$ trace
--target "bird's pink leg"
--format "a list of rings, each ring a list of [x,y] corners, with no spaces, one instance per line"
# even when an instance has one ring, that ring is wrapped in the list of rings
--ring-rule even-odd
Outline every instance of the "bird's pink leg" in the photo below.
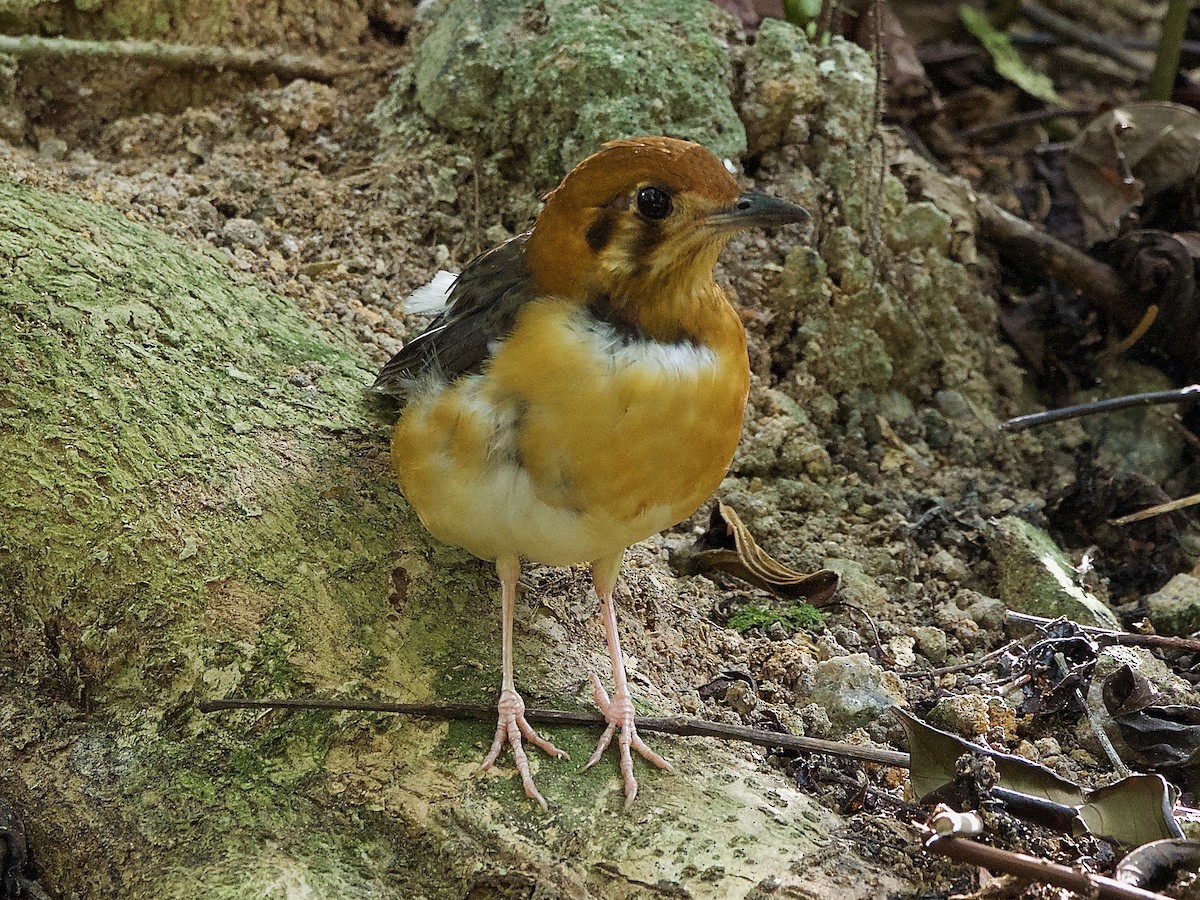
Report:
[[[634,723],[634,711],[619,640],[613,595],[624,552],[611,557],[594,562],[592,568],[594,586],[601,603],[601,611],[613,672],[615,690],[611,699],[595,672],[589,673],[594,687],[594,698],[609,724],[584,769],[590,768],[598,762],[613,737],[617,733],[620,757],[620,766],[624,780],[625,808],[630,808],[638,792],[638,786],[633,771],[631,748],[655,766],[670,771],[674,771],[669,762],[648,747],[637,733]]]
[[[567,754],[539,735],[524,718],[525,706],[523,699],[515,689],[512,654],[514,608],[520,565],[519,559],[515,556],[496,559],[496,565],[502,588],[502,687],[498,703],[498,722],[493,743],[479,770],[484,772],[493,765],[506,744],[510,747],[526,794],[547,810],[548,804],[533,783],[528,760],[522,744],[522,736],[553,757],[566,758]]]

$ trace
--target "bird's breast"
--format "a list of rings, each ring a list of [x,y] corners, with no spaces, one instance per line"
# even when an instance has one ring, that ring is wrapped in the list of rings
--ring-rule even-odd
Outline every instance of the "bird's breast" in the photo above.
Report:
[[[727,469],[739,437],[748,383],[748,367],[742,325],[723,297],[708,340],[664,343],[624,335],[570,303],[543,300],[528,305],[481,375],[458,381],[410,406],[396,429],[392,452],[404,491],[434,535],[488,559],[508,552],[556,565],[584,562],[616,552],[687,517],[714,491]]]

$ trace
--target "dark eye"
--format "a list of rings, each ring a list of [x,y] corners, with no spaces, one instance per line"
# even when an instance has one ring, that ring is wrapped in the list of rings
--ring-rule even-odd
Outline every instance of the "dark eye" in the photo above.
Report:
[[[660,220],[666,218],[672,211],[672,203],[670,195],[665,191],[656,187],[648,186],[640,189],[637,195],[637,207],[640,214],[651,220]]]

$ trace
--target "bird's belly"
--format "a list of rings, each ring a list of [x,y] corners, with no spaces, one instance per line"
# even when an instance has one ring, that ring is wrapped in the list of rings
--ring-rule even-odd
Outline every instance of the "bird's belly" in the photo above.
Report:
[[[485,375],[461,379],[412,403],[396,427],[392,454],[402,488],[431,534],[486,559],[514,553],[545,564],[570,565],[604,557],[686,518],[716,489],[732,457],[740,431],[747,381],[745,358],[687,345],[658,345],[652,355],[596,356],[589,350],[576,358],[541,359],[538,368],[509,366],[503,349]]]

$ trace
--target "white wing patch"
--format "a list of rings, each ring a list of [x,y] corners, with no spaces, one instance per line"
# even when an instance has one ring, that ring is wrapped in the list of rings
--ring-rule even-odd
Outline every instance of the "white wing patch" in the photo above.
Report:
[[[405,314],[438,314],[446,309],[450,292],[458,278],[458,274],[440,269],[430,282],[412,292],[405,301],[404,310]]]

